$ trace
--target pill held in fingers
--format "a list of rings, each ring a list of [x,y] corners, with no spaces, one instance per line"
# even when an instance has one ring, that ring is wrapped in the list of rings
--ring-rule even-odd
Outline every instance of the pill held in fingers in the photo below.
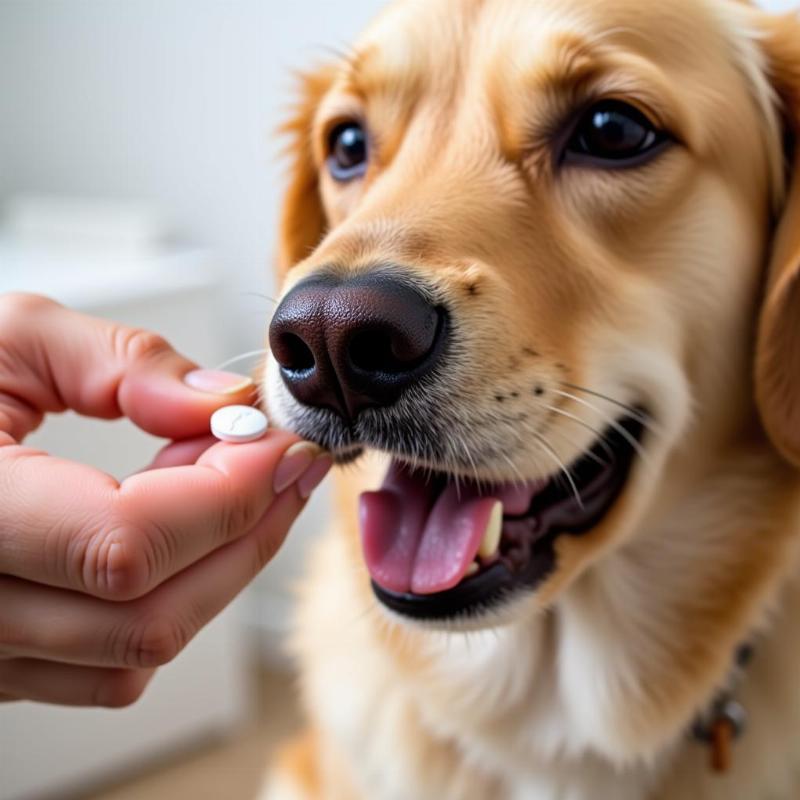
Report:
[[[267,431],[269,424],[265,415],[258,409],[250,406],[236,405],[222,407],[211,415],[211,432],[217,438],[225,442],[242,443],[251,442],[261,438]]]

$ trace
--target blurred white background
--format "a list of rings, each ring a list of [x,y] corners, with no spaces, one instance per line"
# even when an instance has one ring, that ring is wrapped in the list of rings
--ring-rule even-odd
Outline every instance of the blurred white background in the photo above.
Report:
[[[283,169],[279,156],[282,143],[274,133],[291,99],[291,70],[330,58],[327,48],[344,46],[383,3],[379,0],[273,2],[265,0],[0,0],[0,204],[20,195],[39,194],[144,203],[159,214],[176,239],[214,250],[226,270],[232,344],[241,350],[260,346],[268,305],[244,292],[271,293],[268,265]]]
[[[283,143],[275,131],[292,99],[292,70],[331,58],[328,48],[343,48],[385,0],[0,0],[0,291],[27,289],[49,293],[79,308],[157,329],[207,367],[263,345],[273,290],[270,267],[284,166],[279,156]],[[62,797],[206,735],[237,728],[252,706],[247,650],[253,646],[268,659],[277,659],[276,636],[286,618],[286,584],[297,572],[302,547],[327,514],[324,499],[313,504],[286,549],[242,603],[208,629],[161,675],[140,705],[122,712],[61,710],[22,704],[0,709],[0,800],[49,796]],[[68,418],[47,427],[37,440],[50,449],[83,458],[121,475],[146,460],[156,444],[118,423],[96,425]],[[798,0],[772,0],[773,10],[795,8]],[[243,361],[238,367],[246,372],[255,362]]]

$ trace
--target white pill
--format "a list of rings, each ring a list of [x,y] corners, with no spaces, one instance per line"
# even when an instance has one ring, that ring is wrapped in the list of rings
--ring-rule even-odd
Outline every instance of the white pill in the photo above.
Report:
[[[251,406],[234,405],[223,407],[214,412],[211,417],[211,431],[214,436],[223,441],[229,442],[242,443],[254,441],[262,437],[268,429],[268,420],[262,412]]]

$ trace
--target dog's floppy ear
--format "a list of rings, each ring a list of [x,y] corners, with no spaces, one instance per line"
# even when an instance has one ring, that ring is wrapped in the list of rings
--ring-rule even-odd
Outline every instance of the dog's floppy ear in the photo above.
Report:
[[[333,77],[331,68],[322,68],[313,72],[303,73],[299,76],[300,86],[300,98],[291,118],[281,128],[281,132],[289,136],[290,175],[281,210],[278,249],[278,267],[281,277],[291,267],[308,256],[324,235],[327,225],[322,200],[319,189],[319,177],[313,156],[312,129],[315,112],[322,98],[332,83]]]
[[[763,44],[767,55],[770,80],[782,104],[786,129],[785,148],[788,159],[788,188],[774,234],[759,325],[755,364],[756,398],[763,423],[774,445],[783,456],[796,466],[800,466],[800,21],[795,17],[773,17],[764,22]]]

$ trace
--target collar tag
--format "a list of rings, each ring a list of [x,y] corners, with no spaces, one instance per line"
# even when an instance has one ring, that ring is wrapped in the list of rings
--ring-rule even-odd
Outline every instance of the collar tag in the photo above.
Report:
[[[722,774],[731,770],[733,755],[733,742],[745,733],[747,722],[747,711],[734,697],[734,691],[741,679],[743,672],[753,658],[754,650],[752,644],[744,644],[737,649],[732,670],[728,680],[728,687],[720,691],[714,698],[709,708],[696,718],[691,731],[693,738],[710,746],[710,767],[715,773]]]
[[[730,770],[732,762],[732,743],[743,734],[746,728],[747,716],[745,708],[730,695],[726,693],[716,699],[708,715],[701,719],[697,720],[692,730],[692,734],[695,739],[710,746],[710,767],[715,772],[721,774]]]

